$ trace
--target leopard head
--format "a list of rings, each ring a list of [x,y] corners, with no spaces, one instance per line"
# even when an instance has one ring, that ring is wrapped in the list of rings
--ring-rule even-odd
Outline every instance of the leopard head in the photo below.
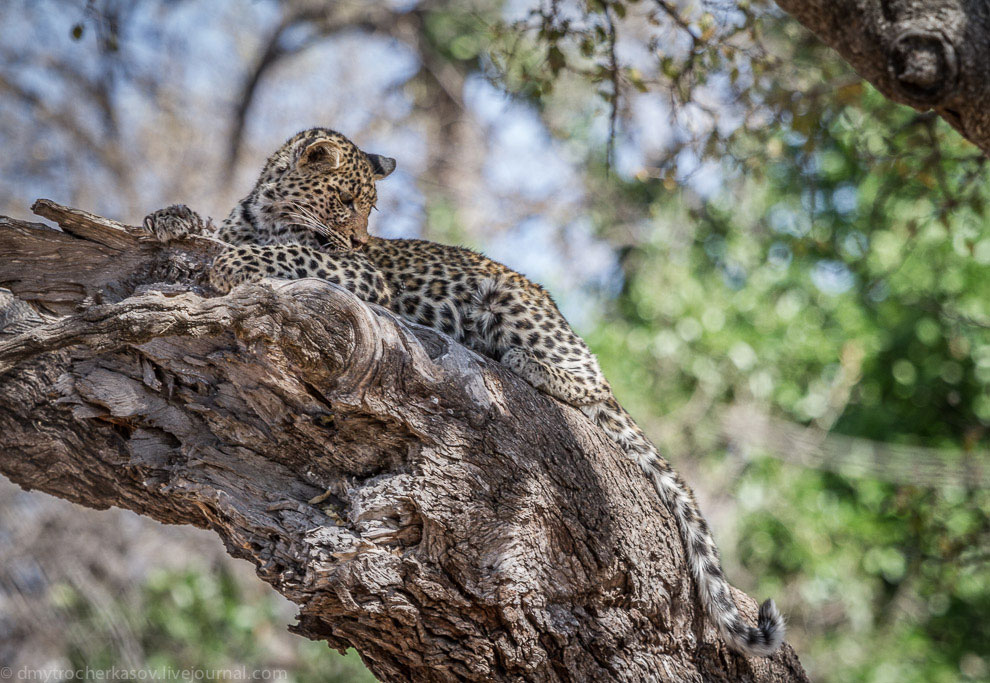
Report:
[[[395,168],[395,159],[364,152],[344,136],[327,128],[313,128],[293,136],[270,157],[252,193],[246,200],[252,221],[259,233],[259,241],[270,243],[300,243],[319,248],[348,249],[367,243],[369,214],[377,202],[375,183],[390,174]]]

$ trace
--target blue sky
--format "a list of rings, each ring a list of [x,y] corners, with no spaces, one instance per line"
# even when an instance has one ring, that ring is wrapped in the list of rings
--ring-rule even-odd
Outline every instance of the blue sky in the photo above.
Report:
[[[7,211],[21,216],[36,196],[45,196],[134,222],[154,208],[181,201],[219,220],[250,188],[266,156],[291,134],[314,125],[328,125],[354,138],[363,148],[396,157],[399,170],[379,186],[380,204],[371,229],[386,237],[424,237],[433,187],[423,180],[429,142],[421,121],[414,116],[408,85],[419,66],[414,52],[398,40],[349,30],[317,42],[285,60],[264,77],[248,118],[242,154],[232,182],[225,185],[221,168],[230,121],[244,78],[282,14],[274,0],[140,4],[120,47],[124,63],[115,93],[122,138],[133,151],[127,202],[104,190],[113,180],[70,149],[73,140],[57,135],[31,142],[32,112],[13,114],[0,101],[0,137],[9,155],[0,162],[6,202],[24,209]],[[622,283],[614,251],[598,238],[586,212],[582,165],[591,146],[602,146],[608,135],[607,105],[591,93],[574,99],[573,109],[555,114],[586,129],[582,137],[557,139],[532,105],[513,100],[478,73],[467,78],[463,88],[464,114],[484,142],[470,199],[457,209],[477,222],[464,233],[466,242],[549,287],[576,328],[588,331]],[[74,85],[51,67],[60,58],[91,76],[99,73],[94,26],[82,3],[47,0],[8,0],[0,27],[0,44],[18,56],[16,72],[9,75],[39,95],[53,111],[67,110],[98,139],[101,127],[98,113],[73,111]],[[614,173],[634,178],[675,141],[716,125],[724,134],[740,123],[737,113],[725,101],[728,89],[715,75],[694,97],[718,114],[717,120],[693,103],[673,111],[663,94],[628,94],[630,125],[621,127],[616,143]],[[725,182],[719,164],[703,161],[688,147],[677,158],[679,183],[703,197],[716,195]],[[823,291],[835,293],[851,286],[841,264],[821,264],[812,279]],[[783,232],[800,231],[810,215],[782,207],[768,216],[772,227]],[[624,58],[646,69],[649,56],[632,40],[618,44]],[[298,47],[311,36],[305,27],[284,36],[284,48]],[[506,4],[506,17],[520,17],[530,3],[514,0]],[[26,157],[37,157],[38,174],[23,173]],[[84,23],[82,40],[71,40],[72,26]],[[404,0],[390,5],[410,8],[413,0]]]

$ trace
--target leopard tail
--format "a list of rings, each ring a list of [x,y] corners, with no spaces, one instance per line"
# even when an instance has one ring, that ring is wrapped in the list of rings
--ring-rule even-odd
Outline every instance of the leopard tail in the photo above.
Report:
[[[752,627],[745,622],[732,598],[728,584],[721,567],[718,549],[689,487],[658,452],[624,409],[613,398],[603,402],[584,406],[580,409],[597,424],[640,466],[675,517],[685,546],[687,559],[706,613],[730,648],[747,656],[768,656],[780,646],[785,636],[785,621],[770,598],[760,606],[757,627]]]

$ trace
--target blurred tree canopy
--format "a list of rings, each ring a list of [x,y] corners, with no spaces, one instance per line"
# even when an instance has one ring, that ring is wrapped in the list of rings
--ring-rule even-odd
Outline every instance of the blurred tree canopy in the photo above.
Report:
[[[839,681],[949,681],[990,679],[990,507],[987,428],[990,424],[990,254],[986,157],[937,117],[892,103],[859,78],[838,56],[768,1],[472,0],[468,2],[196,2],[192,0],[10,0],[0,10],[1,210],[16,216],[39,194],[133,221],[150,210],[179,200],[221,217],[249,186],[265,154],[296,129],[326,123],[399,160],[400,173],[382,184],[378,233],[467,242],[550,286],[596,350],[620,399],[697,488],[725,553],[729,572],[746,591],[776,596],[791,620],[790,637],[813,679]]]

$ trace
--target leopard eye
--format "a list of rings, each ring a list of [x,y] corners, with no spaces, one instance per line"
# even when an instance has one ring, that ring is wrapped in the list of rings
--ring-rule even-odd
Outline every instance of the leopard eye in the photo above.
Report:
[[[340,197],[340,201],[347,207],[352,209],[354,208],[355,196],[348,193],[341,193]]]

